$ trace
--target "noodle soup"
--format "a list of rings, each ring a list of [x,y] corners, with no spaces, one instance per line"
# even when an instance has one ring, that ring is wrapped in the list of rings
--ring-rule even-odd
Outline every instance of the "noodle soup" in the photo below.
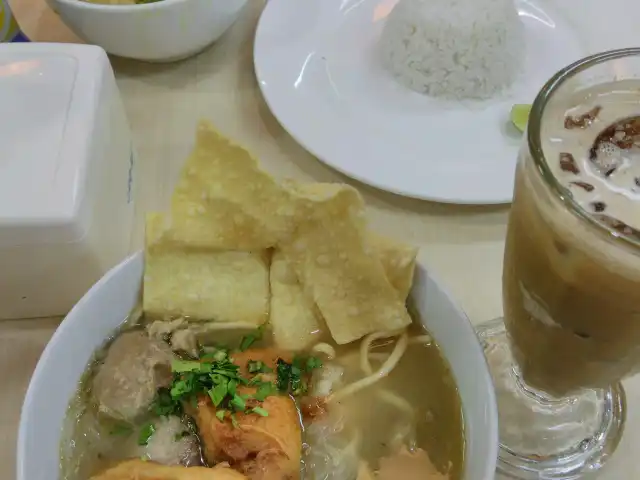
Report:
[[[364,220],[364,203],[357,190],[341,184],[280,184],[260,169],[252,156],[204,123],[198,130],[196,145],[183,170],[168,213],[152,213],[147,217],[141,306],[96,355],[84,375],[68,413],[61,448],[63,480],[383,480],[460,480],[463,470],[464,437],[461,404],[453,377],[436,344],[409,312],[406,302],[413,282],[417,249],[369,231]]]
[[[159,328],[158,323],[134,316],[97,355],[88,368],[69,410],[61,447],[61,478],[65,480],[85,480],[124,460],[139,458],[161,463],[212,467],[218,463],[227,462],[251,478],[284,478],[355,480],[360,469],[378,470],[383,462],[396,460],[403,465],[403,452],[426,452],[422,478],[443,478],[462,479],[464,440],[460,401],[452,375],[436,344],[418,323],[403,333],[371,334],[358,344],[339,346],[332,342],[319,342],[306,352],[286,352],[274,346],[266,330],[260,334],[239,330],[218,330],[199,335],[198,325],[184,324],[172,331]],[[136,358],[157,371],[174,369],[172,381],[164,386],[174,388],[180,380],[175,368],[182,362],[227,357],[240,368],[251,365],[246,374],[247,383],[260,376],[272,385],[271,394],[290,400],[295,407],[289,413],[273,410],[273,424],[295,423],[282,434],[300,435],[300,439],[282,437],[297,450],[295,469],[290,462],[267,462],[262,467],[273,470],[274,476],[252,474],[259,452],[251,451],[252,438],[239,438],[241,446],[245,442],[249,453],[243,458],[224,452],[213,453],[203,442],[217,437],[213,427],[189,407],[163,416],[156,396],[149,410],[123,419],[134,408],[125,404],[138,401],[145,384],[138,384],[123,395],[114,394],[114,388],[131,379],[129,347],[144,353]],[[296,357],[315,364],[311,371],[303,370],[300,380],[304,385],[300,390],[278,390],[280,365],[293,365]],[[172,351],[170,340],[176,335],[180,337],[198,336],[199,352]],[[262,420],[269,419],[248,411],[251,398],[246,398],[244,410],[235,412],[239,432],[245,425],[242,421],[253,415]],[[121,348],[123,337],[136,334],[137,339]],[[288,477],[281,471],[288,468],[296,476]],[[253,338],[257,339],[242,352],[242,348]],[[207,392],[193,391],[195,399]],[[181,400],[188,403],[193,399],[188,396]],[[395,475],[403,473],[394,469]]]

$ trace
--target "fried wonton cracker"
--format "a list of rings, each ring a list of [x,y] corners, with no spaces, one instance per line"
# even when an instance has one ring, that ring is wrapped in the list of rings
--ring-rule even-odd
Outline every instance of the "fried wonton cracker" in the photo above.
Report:
[[[150,317],[165,319],[182,316],[198,320],[250,323],[260,325],[266,321],[269,307],[269,260],[266,251],[223,251],[212,249],[187,247],[175,241],[174,237],[166,238],[163,234],[168,228],[168,222],[162,214],[150,214],[147,218],[145,269],[143,292],[143,309]]]
[[[201,122],[198,127],[195,147],[185,164],[171,201],[172,228],[170,234],[174,240],[193,246],[229,250],[259,250],[269,248],[288,235],[295,226],[295,205],[291,200],[288,192],[269,175],[258,168],[257,162],[247,150],[233,143],[219,133],[207,122]]]
[[[270,321],[276,345],[280,348],[292,351],[302,350],[311,346],[317,339],[324,326],[323,322],[312,299],[306,296],[298,280],[296,273],[285,254],[277,249],[272,256],[270,275],[271,298],[270,307]]]
[[[417,248],[374,233],[369,233],[367,238],[370,248],[374,251],[376,256],[380,259],[388,279],[398,293],[399,297],[403,301],[407,299],[412,286],[418,249]]]
[[[276,344],[281,348],[296,351],[310,347],[321,338],[326,330],[326,326],[313,300],[305,294],[292,265],[283,252],[278,250],[273,254],[270,272],[271,300],[270,305],[270,320]],[[370,246],[382,264],[388,279],[397,292],[400,299],[406,300],[413,281],[417,249],[376,234],[368,234],[368,240]]]
[[[289,185],[289,188],[304,212],[290,241],[282,244],[281,248],[290,260],[305,293],[312,298],[326,322],[335,341],[340,344],[348,343],[375,331],[395,330],[409,325],[411,320],[404,303],[388,279],[382,263],[368,243],[362,198],[356,190],[345,185],[329,184]]]

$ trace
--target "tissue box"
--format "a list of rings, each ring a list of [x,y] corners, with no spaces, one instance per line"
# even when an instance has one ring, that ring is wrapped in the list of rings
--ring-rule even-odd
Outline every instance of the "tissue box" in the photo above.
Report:
[[[134,177],[135,158],[129,126],[108,57],[102,49],[94,45],[34,44],[0,44],[0,103],[3,112],[0,124],[0,245],[0,319],[25,318],[64,315],[105,272],[125,257],[129,251],[134,213]]]

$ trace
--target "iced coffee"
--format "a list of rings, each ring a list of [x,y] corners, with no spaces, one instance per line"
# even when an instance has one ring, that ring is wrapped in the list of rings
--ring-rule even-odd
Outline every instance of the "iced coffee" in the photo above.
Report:
[[[526,383],[555,396],[566,396],[583,388],[606,387],[640,369],[640,80],[625,80],[582,88],[549,100],[542,113],[539,136],[540,151],[533,152],[530,144],[523,147],[516,177],[516,184],[507,237],[503,280],[505,320],[514,358]],[[545,169],[531,159],[533,155],[543,158]]]

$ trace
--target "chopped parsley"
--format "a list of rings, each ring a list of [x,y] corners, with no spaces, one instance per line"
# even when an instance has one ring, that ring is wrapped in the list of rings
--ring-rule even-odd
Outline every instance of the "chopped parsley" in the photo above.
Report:
[[[181,415],[185,412],[183,406],[187,401],[197,408],[198,396],[207,395],[216,409],[216,417],[221,422],[228,418],[237,426],[236,413],[253,414],[267,417],[269,412],[255,402],[264,402],[267,397],[281,393],[297,396],[306,393],[308,377],[316,369],[322,367],[322,362],[316,357],[295,357],[291,364],[279,358],[276,367],[276,382],[265,381],[274,370],[260,360],[249,360],[246,367],[250,378],[244,378],[240,372],[240,368],[229,355],[229,349],[214,347],[201,347],[201,356],[199,360],[191,360],[175,359],[171,365],[173,377],[170,387],[159,389],[151,410],[160,416]],[[261,325],[256,331],[243,337],[239,349],[244,352],[263,337],[265,325]],[[139,444],[145,444],[156,429],[149,423],[140,433]],[[251,395],[237,391],[239,386],[255,387],[255,391]]]
[[[256,373],[270,373],[274,370],[267,366],[264,362],[260,361],[249,360],[247,367],[248,372],[253,374]]]
[[[264,409],[261,407],[254,407],[251,411],[251,412],[259,415],[264,417],[268,416],[268,412]]]
[[[152,405],[152,410],[155,414],[160,416],[181,415],[183,412],[182,403],[174,401],[171,395],[171,389],[162,387],[158,391],[156,397]]]
[[[265,328],[266,328],[266,324],[262,324],[253,332],[242,337],[239,347],[240,351],[245,351],[251,347],[255,342],[261,340],[263,336]]]
[[[148,423],[142,427],[139,433],[138,439],[138,443],[140,446],[144,446],[148,444],[150,438],[155,432],[155,427],[153,423]]]
[[[253,396],[255,399],[262,402],[269,396],[276,395],[278,391],[275,385],[271,382],[261,382],[256,392]]]
[[[266,411],[261,409],[254,412],[255,402],[248,405],[249,400],[263,401],[270,395],[277,394],[277,390],[271,382],[263,382],[256,376],[251,381],[240,375],[240,368],[226,355],[218,355],[219,360],[204,361],[182,360],[174,360],[171,365],[173,374],[172,382],[169,388],[160,388],[153,405],[153,410],[157,415],[182,415],[184,402],[190,402],[196,407],[198,396],[207,395],[216,409],[216,416],[221,422],[226,418],[226,414],[230,413],[232,423],[235,419],[234,412],[248,413],[255,413],[262,416]],[[257,388],[255,394],[251,395],[238,393],[238,386],[251,384]],[[256,362],[254,369],[262,371],[268,368],[263,362]]]
[[[223,409],[220,409],[216,411],[216,415],[217,419],[221,422],[223,422],[226,414],[228,413],[227,411]]]
[[[285,393],[290,393],[295,396],[303,395],[307,392],[308,388],[307,378],[314,370],[322,367],[322,363],[318,358],[310,356],[306,358],[298,356],[294,358],[292,364],[278,358],[276,371],[277,373],[277,387],[280,392]]]
[[[215,347],[209,348],[204,349],[200,357],[200,361],[219,362],[224,361],[228,356],[228,349],[221,347]]]

